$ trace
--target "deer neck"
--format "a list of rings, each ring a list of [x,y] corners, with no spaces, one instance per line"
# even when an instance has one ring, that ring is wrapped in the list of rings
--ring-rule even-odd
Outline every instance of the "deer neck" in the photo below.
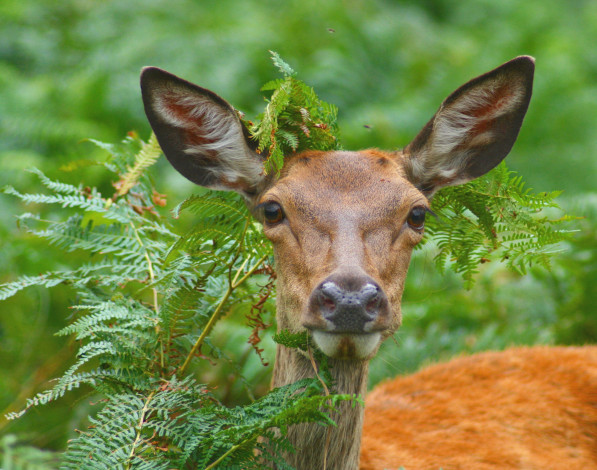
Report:
[[[364,412],[362,405],[342,401],[339,406],[339,412],[331,415],[338,427],[326,427],[316,424],[300,424],[290,427],[288,431],[288,439],[296,450],[294,454],[287,455],[288,462],[299,470],[324,469],[324,456],[326,455],[326,470],[354,470],[358,469]],[[368,362],[329,359],[329,365],[336,385],[334,393],[360,395],[364,397],[366,390],[368,371]],[[278,345],[273,377],[273,386],[277,387],[292,383],[315,375],[309,359],[295,350]],[[328,439],[328,428],[330,434]]]

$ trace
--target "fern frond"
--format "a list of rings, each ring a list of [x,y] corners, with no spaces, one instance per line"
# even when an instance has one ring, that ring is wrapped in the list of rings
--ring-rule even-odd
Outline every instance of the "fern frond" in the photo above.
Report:
[[[101,198],[101,196],[94,190],[92,194],[86,195],[79,193],[56,194],[52,195],[40,194],[23,194],[19,192],[11,186],[5,186],[2,190],[2,192],[16,197],[26,203],[43,204],[57,204],[64,208],[76,208],[91,212],[101,213],[105,218],[123,223],[128,223],[133,216],[134,218],[134,212],[123,204],[115,204],[107,205],[107,201]]]
[[[543,209],[558,208],[555,199],[559,193],[533,193],[525,187],[521,177],[512,172],[502,163],[485,176],[461,186],[445,188],[436,195],[432,202],[433,211],[439,216],[437,220],[430,220],[427,226],[428,237],[434,241],[439,251],[436,257],[436,263],[440,271],[449,268],[461,275],[467,288],[472,287],[480,265],[491,260],[505,261],[507,267],[523,275],[531,265],[536,264],[549,268],[549,259],[556,245],[570,237],[570,232],[556,228],[573,218],[565,217],[551,219],[542,214]]]
[[[158,324],[159,322],[155,317],[152,311],[139,304],[134,304],[130,302],[115,302],[111,300],[102,302],[92,306],[82,305],[70,307],[78,311],[87,310],[93,312],[83,316],[68,326],[57,332],[56,335],[62,336],[71,334],[75,335],[77,340],[81,340],[89,338],[107,337],[115,335],[122,336],[128,336],[132,340]],[[86,346],[79,349],[81,353]],[[150,337],[145,337],[144,340],[150,340]]]
[[[338,140],[337,113],[336,107],[320,100],[312,88],[296,78],[294,70],[280,58],[277,53],[270,51],[274,65],[280,70],[284,78],[276,81],[268,82],[261,90],[273,92],[263,113],[260,122],[251,127],[251,135],[258,143],[258,151],[263,152],[267,151],[266,172],[279,172],[283,165],[284,155],[307,149],[329,150],[341,148]]]
[[[82,187],[76,187],[72,185],[52,180],[46,176],[39,170],[35,168],[33,168],[27,171],[36,174],[44,186],[53,191],[59,193],[69,195],[78,195],[82,194]]]
[[[63,208],[70,207],[82,208],[88,210],[99,211],[103,210],[103,204],[94,199],[90,200],[86,197],[79,193],[78,194],[56,195],[34,194],[21,194],[9,185],[2,190],[7,194],[15,196],[27,203],[48,204],[60,204]]]
[[[0,284],[0,300],[4,300],[13,296],[20,291],[29,287],[38,286],[48,288],[58,285],[64,282],[64,280],[61,275],[63,273],[46,273],[45,275],[33,276],[22,276],[16,281]]]
[[[224,248],[231,243],[242,243],[246,231],[245,226],[251,223],[252,217],[237,195],[229,194],[216,194],[203,196],[192,196],[175,208],[174,213],[176,217],[183,210],[187,210],[201,216],[193,228],[184,235],[172,246],[167,255],[168,260],[185,251],[194,254],[200,253],[206,256],[213,255],[217,257],[218,253],[225,252]]]
[[[60,284],[68,284],[76,288],[83,288],[91,283],[97,286],[113,286],[117,285],[124,280],[141,280],[145,278],[147,274],[147,267],[143,265],[139,265],[124,263],[116,261],[99,262],[86,264],[79,268],[71,271],[52,271],[41,274],[37,276],[21,276],[16,281],[0,284],[0,300],[6,299],[29,287],[37,286],[47,288],[55,287]]]
[[[117,195],[122,196],[128,193],[137,183],[146,170],[156,162],[161,155],[161,149],[154,133],[152,133],[147,143],[143,143],[141,149],[136,155],[134,164],[121,179],[117,184]]]
[[[278,68],[281,73],[286,76],[293,76],[296,74],[294,70],[281,58],[279,54],[274,51],[270,50],[271,58],[274,66]]]
[[[90,386],[98,390],[111,391],[113,394],[115,390],[127,388],[134,383],[135,389],[140,390],[149,388],[149,383],[146,376],[125,369],[119,370],[113,370],[102,368],[91,370],[91,371],[62,376],[57,382],[55,386],[28,399],[25,408],[18,412],[11,412],[6,415],[7,419],[17,419],[24,415],[29,409],[52,402],[62,397],[68,392],[79,388],[84,385]]]
[[[183,468],[185,458],[180,449],[184,449],[189,441],[194,439],[194,428],[184,425],[191,414],[196,414],[198,405],[207,411],[213,408],[203,387],[196,384],[190,379],[180,382],[173,378],[162,390],[145,394],[126,393],[109,396],[107,404],[97,417],[91,420],[92,426],[78,437],[70,442],[64,460],[64,468],[90,469],[95,468],[163,468]]]
[[[217,408],[217,419],[212,426],[206,426],[206,417],[202,415],[196,416],[201,419],[196,432],[198,443],[194,454],[201,469],[225,456],[234,447],[234,452],[228,454],[219,464],[225,467],[233,462],[242,468],[256,462],[252,450],[257,444],[257,438],[268,433],[277,450],[288,450],[289,446],[284,442],[288,424],[309,423],[318,423],[325,426],[335,423],[329,418],[329,413],[336,410],[339,402],[354,399],[351,395],[336,395],[329,397],[323,396],[321,383],[316,379],[305,379],[295,383],[272,390],[268,395],[248,406],[229,409]],[[281,432],[281,436],[274,436],[267,431],[277,427]],[[248,452],[243,455],[238,455],[244,447]],[[271,453],[272,449],[268,444],[267,448]]]

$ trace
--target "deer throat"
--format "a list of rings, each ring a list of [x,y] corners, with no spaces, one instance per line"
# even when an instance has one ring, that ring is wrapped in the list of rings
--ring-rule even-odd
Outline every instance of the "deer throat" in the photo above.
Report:
[[[297,452],[286,455],[287,462],[299,470],[325,469],[330,470],[354,470],[358,469],[364,413],[364,409],[361,404],[350,402],[340,402],[337,412],[331,415],[337,426],[326,427],[310,423],[291,426],[288,431],[288,439]],[[368,361],[356,361],[337,359],[329,359],[330,370],[336,386],[332,393],[347,394],[364,397],[366,391],[368,372]],[[278,345],[272,385],[277,387],[289,384],[305,378],[310,378],[315,376],[311,361],[300,352]]]

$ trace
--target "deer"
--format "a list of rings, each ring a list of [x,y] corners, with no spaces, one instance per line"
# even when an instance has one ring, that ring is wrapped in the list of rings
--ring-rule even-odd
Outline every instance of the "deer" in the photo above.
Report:
[[[321,151],[314,149],[286,156],[280,175],[264,172],[264,161],[234,108],[217,94],[155,67],[144,67],[141,76],[142,97],[147,118],[167,159],[180,174],[202,187],[240,193],[273,245],[277,282],[276,315],[278,331],[309,332],[316,347],[328,357],[337,392],[365,396],[369,363],[384,340],[392,336],[402,324],[401,300],[412,250],[422,239],[432,196],[441,187],[463,184],[488,172],[506,157],[517,138],[531,98],[535,64],[533,57],[521,56],[467,82],[450,94],[416,137],[402,150]],[[480,469],[597,469],[597,345],[574,347],[522,347],[461,357],[379,385],[367,396],[364,407],[341,402],[332,430],[315,424],[291,425],[286,436],[297,452],[287,454],[288,463],[298,469]],[[273,388],[315,375],[311,359],[300,351],[277,345],[272,384]]]

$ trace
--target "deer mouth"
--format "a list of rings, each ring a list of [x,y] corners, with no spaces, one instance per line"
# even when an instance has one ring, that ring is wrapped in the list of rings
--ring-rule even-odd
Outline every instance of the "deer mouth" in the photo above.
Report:
[[[323,353],[332,358],[343,359],[367,360],[374,356],[381,341],[381,333],[379,332],[357,334],[355,333],[340,333],[328,332],[320,330],[312,330],[312,336],[314,341],[317,346]]]

